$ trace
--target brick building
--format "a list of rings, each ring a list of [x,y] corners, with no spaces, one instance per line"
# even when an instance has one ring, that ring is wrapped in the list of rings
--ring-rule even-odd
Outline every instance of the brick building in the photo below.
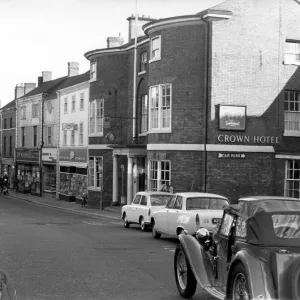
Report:
[[[84,55],[91,63],[90,102],[99,101],[101,108],[98,115],[99,131],[89,133],[89,157],[102,162],[101,171],[92,175],[99,177],[99,185],[89,188],[95,203],[100,199],[106,203],[112,198],[114,203],[119,203],[122,195],[130,203],[135,192],[143,189],[158,190],[163,182],[171,184],[175,191],[203,191],[223,194],[234,202],[238,197],[253,194],[299,196],[300,170],[300,76],[299,69],[300,61],[299,2],[290,0],[278,1],[261,0],[228,0],[219,5],[196,14],[156,20],[147,19],[142,27],[144,35],[137,38],[135,67],[135,42],[130,35],[128,43],[90,51]],[[134,18],[129,18],[130,29]]]

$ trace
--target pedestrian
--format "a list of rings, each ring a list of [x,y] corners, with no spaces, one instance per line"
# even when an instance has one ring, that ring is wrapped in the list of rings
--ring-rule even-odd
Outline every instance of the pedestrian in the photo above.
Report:
[[[160,191],[164,192],[168,190],[167,189],[166,183],[163,183],[160,188]]]
[[[0,178],[0,191],[2,195],[3,189],[3,176],[1,173]]]

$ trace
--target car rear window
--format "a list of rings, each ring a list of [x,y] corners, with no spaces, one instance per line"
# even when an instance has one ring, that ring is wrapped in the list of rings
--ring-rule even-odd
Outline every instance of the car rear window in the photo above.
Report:
[[[274,231],[277,237],[284,238],[292,238],[299,239],[300,237],[300,215],[290,215],[283,214],[285,215],[274,214],[276,215],[272,215],[272,218]]]
[[[172,195],[151,195],[150,198],[151,206],[166,206],[166,205],[170,199]]]
[[[187,198],[186,203],[186,208],[187,210],[206,209],[212,209],[221,210],[226,205],[228,205],[228,202],[224,199],[217,198],[201,197],[196,197],[192,198]]]

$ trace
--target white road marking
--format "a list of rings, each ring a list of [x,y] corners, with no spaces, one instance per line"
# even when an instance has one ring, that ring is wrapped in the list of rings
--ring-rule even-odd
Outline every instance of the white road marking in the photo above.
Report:
[[[165,250],[172,252],[175,252],[175,248],[173,247],[167,246],[169,247],[164,247],[164,251]]]
[[[93,225],[102,226],[106,226],[109,224],[104,224],[99,222],[95,222],[91,221],[93,222],[87,221],[81,221],[84,223],[88,225]]]
[[[112,224],[119,225],[123,225],[123,223],[121,222],[109,222]]]

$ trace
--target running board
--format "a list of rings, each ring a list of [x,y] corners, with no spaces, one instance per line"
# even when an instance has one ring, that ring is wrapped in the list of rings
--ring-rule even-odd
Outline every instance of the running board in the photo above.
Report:
[[[215,297],[220,300],[225,300],[226,296],[226,294],[218,287],[204,287],[203,289],[211,295]]]

